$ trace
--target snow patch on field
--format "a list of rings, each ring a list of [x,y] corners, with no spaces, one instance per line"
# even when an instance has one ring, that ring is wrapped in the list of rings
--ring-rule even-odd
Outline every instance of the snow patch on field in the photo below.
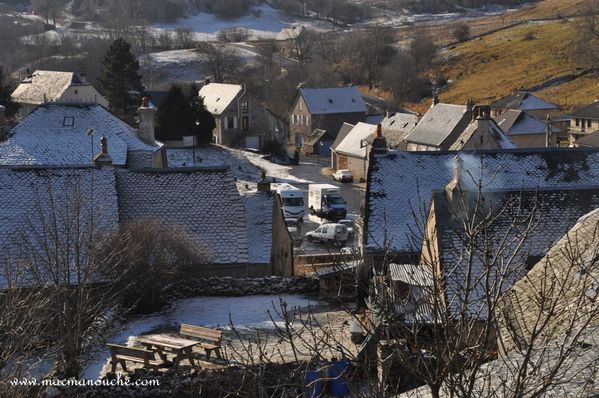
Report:
[[[295,295],[283,295],[279,296],[267,295],[259,295],[255,296],[235,297],[202,297],[178,300],[168,309],[159,313],[136,317],[127,322],[120,332],[110,337],[107,342],[125,345],[136,336],[155,333],[177,333],[181,323],[230,330],[230,318],[237,329],[273,329],[274,325],[270,317],[279,325],[283,323],[281,317],[276,314],[280,311],[280,301],[286,302],[288,312],[293,313],[293,309],[302,309],[318,304],[318,302],[305,296]],[[82,372],[82,378],[93,380],[98,378],[109,356],[108,349],[101,349],[90,361]]]

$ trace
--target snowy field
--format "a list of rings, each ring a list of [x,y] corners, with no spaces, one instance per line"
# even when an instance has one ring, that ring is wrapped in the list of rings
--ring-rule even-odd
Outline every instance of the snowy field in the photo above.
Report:
[[[282,321],[275,311],[280,309],[280,299],[285,302],[289,311],[293,309],[306,309],[310,306],[316,306],[318,302],[305,296],[297,295],[258,295],[256,296],[234,297],[202,297],[178,300],[168,309],[159,313],[136,317],[128,321],[119,332],[107,339],[106,343],[125,344],[133,338],[144,334],[161,333],[176,333],[181,323],[184,323],[222,329],[230,329],[229,315],[236,329],[273,329],[274,325],[269,316],[269,312],[278,324]],[[103,344],[102,349],[95,353],[84,369],[82,375],[84,379],[94,380],[98,378],[109,356],[109,352]]]
[[[197,40],[214,40],[220,30],[236,27],[240,27],[248,29],[253,37],[257,37],[274,38],[283,28],[300,24],[315,30],[330,30],[333,28],[331,24],[323,21],[303,20],[287,15],[271,7],[267,4],[262,4],[254,8],[252,12],[237,19],[224,19],[220,18],[214,14],[204,13],[199,13],[195,15],[180,19],[174,23],[162,24],[154,24],[155,28],[166,30],[173,30],[179,28],[191,28]]]
[[[290,174],[291,167],[272,163],[265,159],[261,155],[245,151],[227,148],[215,145],[204,148],[196,148],[195,152],[196,158],[195,165],[193,159],[193,149],[167,149],[168,167],[188,167],[199,166],[210,167],[228,165],[232,174],[238,181],[249,182],[256,182],[260,180],[262,169],[266,172],[267,176],[276,179],[276,182],[301,183],[311,183],[312,181],[296,178]]]

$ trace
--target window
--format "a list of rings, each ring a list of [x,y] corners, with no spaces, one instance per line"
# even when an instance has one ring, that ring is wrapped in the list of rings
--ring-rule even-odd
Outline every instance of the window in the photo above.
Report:
[[[580,119],[576,118],[575,120],[575,124],[578,128],[580,125]]]
[[[78,93],[78,90],[74,90],[75,95],[79,94]]]
[[[65,116],[63,120],[63,126],[66,127],[70,127],[74,126],[74,117],[69,116]]]
[[[248,102],[242,102],[241,105],[242,112],[247,113],[248,113]]]
[[[299,103],[299,111],[302,111],[302,101],[300,98],[298,105]]]
[[[234,128],[234,117],[230,116],[228,116],[227,119],[227,129],[231,129]]]
[[[587,122],[587,127],[589,127],[590,128],[592,124],[590,119],[588,119]]]
[[[242,119],[242,127],[243,131],[248,131],[249,129],[249,121],[248,116],[243,116]]]

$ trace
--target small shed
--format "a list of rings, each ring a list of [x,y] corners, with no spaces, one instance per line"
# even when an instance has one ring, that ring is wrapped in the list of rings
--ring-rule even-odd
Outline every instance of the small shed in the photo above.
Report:
[[[311,135],[307,137],[304,142],[303,149],[306,154],[324,156],[329,157],[331,145],[334,141],[327,135],[327,131],[322,129],[315,129]]]

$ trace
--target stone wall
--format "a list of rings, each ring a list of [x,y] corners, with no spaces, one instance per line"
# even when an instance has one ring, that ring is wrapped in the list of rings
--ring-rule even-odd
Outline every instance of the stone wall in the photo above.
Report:
[[[174,298],[178,298],[204,296],[236,296],[259,295],[284,294],[318,294],[319,290],[319,282],[317,279],[305,277],[274,277],[254,278],[211,277],[204,278],[190,279],[181,282],[171,290]]]

